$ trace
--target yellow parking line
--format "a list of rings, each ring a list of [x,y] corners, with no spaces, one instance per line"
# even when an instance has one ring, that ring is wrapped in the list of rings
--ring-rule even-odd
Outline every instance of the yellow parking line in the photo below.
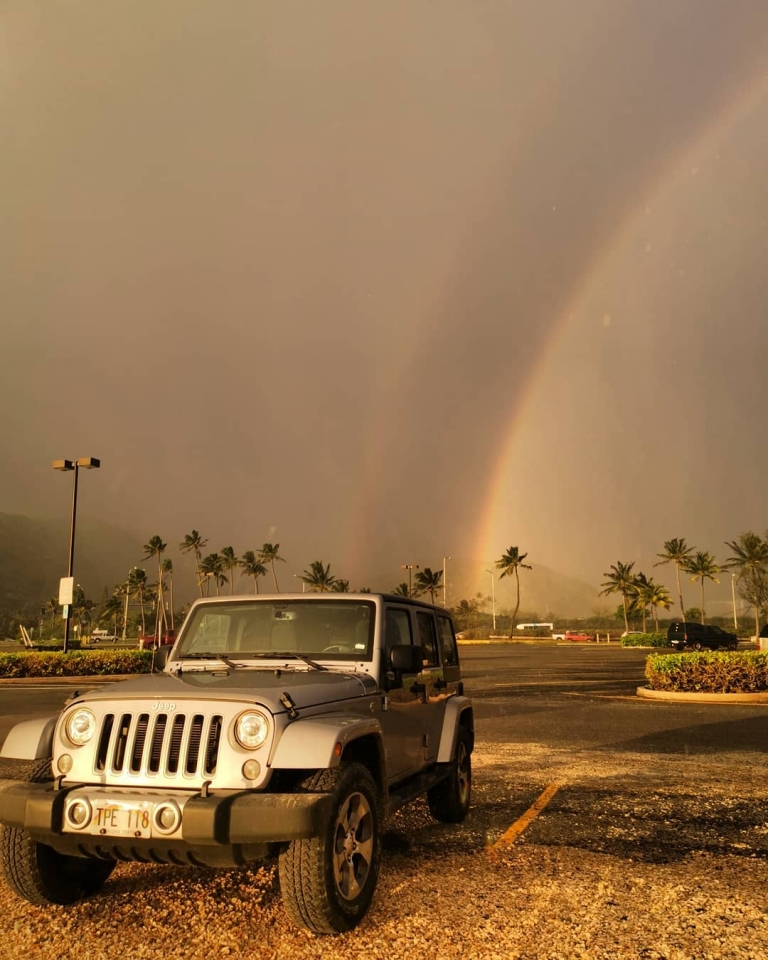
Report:
[[[506,831],[493,845],[493,849],[512,844],[547,805],[559,790],[561,785],[557,783],[549,784],[531,807],[516,821]]]

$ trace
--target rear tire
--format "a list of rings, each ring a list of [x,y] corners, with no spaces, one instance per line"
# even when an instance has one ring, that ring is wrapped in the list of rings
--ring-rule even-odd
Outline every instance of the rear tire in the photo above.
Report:
[[[703,650],[703,645],[701,642],[697,641],[693,643],[693,645],[694,650],[699,651]]]
[[[68,905],[92,895],[100,889],[114,870],[116,863],[112,861],[76,857],[60,854],[48,845],[33,840],[27,832],[20,828],[2,826],[0,830],[0,871],[8,886],[19,896],[31,903],[38,905]],[[28,778],[32,782],[43,782],[51,780],[50,760],[44,760],[34,769]]]
[[[431,815],[439,822],[450,823],[463,822],[470,807],[472,774],[471,769],[471,739],[469,734],[464,728],[460,728],[457,739],[456,755],[452,763],[452,771],[448,777],[427,792],[427,800]]]
[[[319,771],[302,783],[301,792],[331,793],[334,797],[333,811],[323,835],[309,839],[292,841],[279,857],[279,875],[281,891],[286,909],[293,922],[319,934],[336,934],[351,930],[362,920],[370,905],[376,887],[381,855],[381,838],[378,790],[371,774],[363,764],[349,763],[332,770]]]

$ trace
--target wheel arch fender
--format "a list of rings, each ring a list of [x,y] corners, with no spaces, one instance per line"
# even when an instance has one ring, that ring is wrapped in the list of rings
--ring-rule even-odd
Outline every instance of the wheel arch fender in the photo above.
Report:
[[[448,763],[454,758],[458,733],[460,729],[466,730],[470,737],[470,753],[474,748],[474,717],[471,701],[468,697],[460,696],[454,696],[447,701],[437,758],[438,763]]]
[[[58,719],[58,715],[50,718],[36,718],[18,723],[9,732],[0,751],[0,757],[13,759],[36,760],[52,757],[54,731]]]
[[[349,760],[351,745],[363,738],[373,738],[376,742],[381,764],[383,738],[380,722],[375,718],[351,718],[339,715],[295,720],[284,729],[270,761],[272,769],[324,769],[338,767],[342,759]],[[377,778],[377,770],[371,770],[372,774]]]

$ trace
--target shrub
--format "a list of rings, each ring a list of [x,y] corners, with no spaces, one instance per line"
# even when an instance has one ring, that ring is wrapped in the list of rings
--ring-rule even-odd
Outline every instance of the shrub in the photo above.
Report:
[[[646,647],[668,647],[669,643],[666,635],[659,633],[646,633],[627,636],[621,638],[621,645],[627,647],[639,646]]]
[[[147,673],[151,671],[152,651],[124,650],[109,651],[100,649],[99,651],[49,652],[0,653],[0,678],[53,677],[112,675]]]
[[[650,654],[647,659],[646,674],[651,689],[665,691],[719,693],[756,693],[768,691],[768,652],[725,652],[703,651],[694,653]]]

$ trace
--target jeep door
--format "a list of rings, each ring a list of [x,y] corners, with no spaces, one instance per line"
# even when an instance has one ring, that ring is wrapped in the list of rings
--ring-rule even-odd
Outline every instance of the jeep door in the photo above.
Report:
[[[443,728],[447,699],[455,693],[460,674],[456,644],[450,617],[428,610],[417,610],[415,612],[418,639],[423,651],[424,668],[416,680],[423,685],[424,727],[424,758],[428,763],[436,760]]]
[[[424,727],[423,706],[417,684],[417,674],[405,674],[397,676],[391,671],[390,654],[392,647],[400,645],[413,644],[413,630],[410,611],[407,607],[389,606],[385,609],[382,675],[382,685],[386,693],[387,707],[380,717],[384,733],[388,775],[390,781],[400,780],[418,771],[423,764],[423,749]]]

